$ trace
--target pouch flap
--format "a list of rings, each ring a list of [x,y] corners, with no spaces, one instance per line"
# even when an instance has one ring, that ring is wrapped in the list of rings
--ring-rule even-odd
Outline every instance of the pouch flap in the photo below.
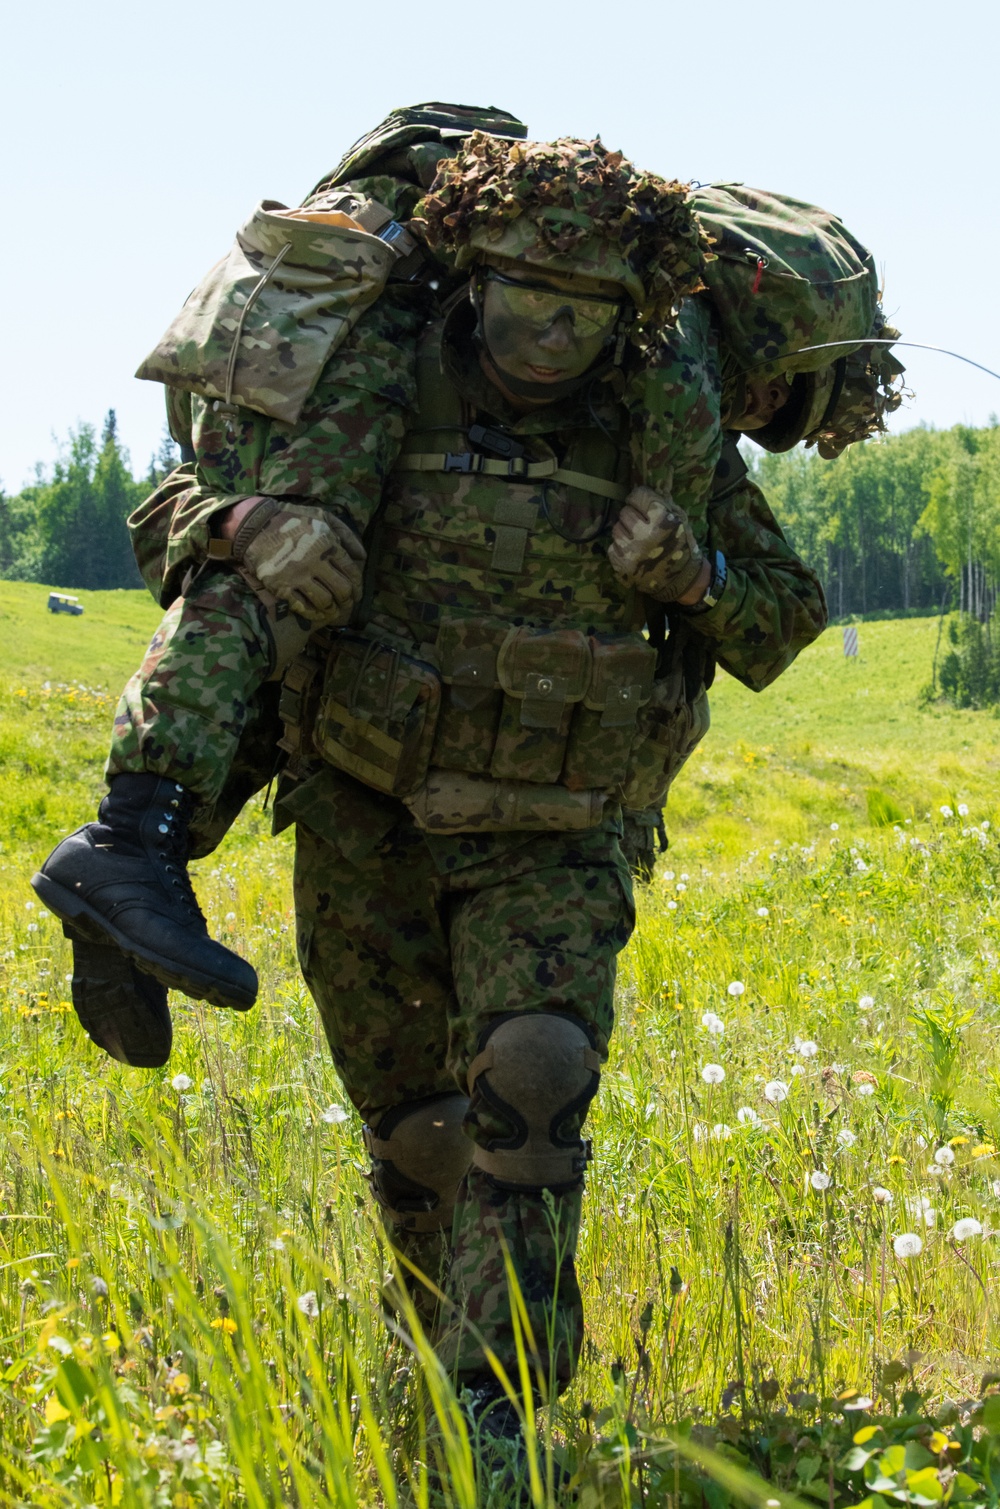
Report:
[[[579,702],[590,684],[590,645],[578,629],[538,629],[520,628],[509,631],[496,661],[496,674],[506,694],[546,706],[564,706],[568,702]]]
[[[497,678],[497,656],[510,631],[508,623],[480,619],[456,621],[444,621],[440,626],[435,645],[442,680],[449,685],[473,689],[496,690],[500,684]]]
[[[601,822],[607,797],[602,791],[571,792],[561,785],[537,785],[527,782],[501,781],[459,773],[431,770],[424,785],[405,801],[417,825],[425,831],[442,833],[528,831],[578,831],[595,827]]]
[[[592,677],[585,699],[585,706],[603,714],[601,724],[605,727],[624,726],[634,723],[640,706],[648,701],[652,693],[657,654],[653,647],[639,634],[626,638],[591,635]]]

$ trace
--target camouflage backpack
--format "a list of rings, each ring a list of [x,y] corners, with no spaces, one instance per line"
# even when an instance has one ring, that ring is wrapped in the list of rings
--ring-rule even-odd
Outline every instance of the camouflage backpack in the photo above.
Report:
[[[506,112],[440,104],[425,104],[395,111],[350,149],[337,168],[314,189],[300,210],[264,200],[239,230],[232,250],[200,283],[135,375],[211,401],[216,410],[234,417],[240,406],[289,424],[295,424],[326,363],[393,276],[411,277],[423,262],[420,250],[397,217],[425,191],[422,177],[474,130],[501,131],[509,140],[526,136],[526,128]]]
[[[758,376],[815,371],[855,349],[871,334],[878,304],[878,282],[871,253],[850,234],[838,218],[808,203],[737,184],[716,184],[692,189],[689,200],[703,227],[713,239],[713,257],[704,274],[726,348],[726,374],[752,372]],[[845,342],[841,351],[800,352],[800,348],[833,341]]]

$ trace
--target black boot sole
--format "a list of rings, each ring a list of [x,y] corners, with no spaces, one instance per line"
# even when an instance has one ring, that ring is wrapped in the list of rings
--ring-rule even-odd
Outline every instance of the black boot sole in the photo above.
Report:
[[[95,941],[110,941],[147,973],[169,988],[222,1008],[245,1012],[255,1004],[257,992],[250,994],[225,988],[216,978],[196,970],[180,971],[175,962],[141,946],[118,929],[85,901],[39,871],[31,879],[32,887],[51,912],[61,920]]]
[[[72,1000],[79,1022],[92,1041],[109,1056],[126,1065],[139,1068],[160,1068],[168,1062],[172,1044],[172,1029],[166,988],[136,965],[102,935],[95,936],[64,924],[63,929],[73,948]]]

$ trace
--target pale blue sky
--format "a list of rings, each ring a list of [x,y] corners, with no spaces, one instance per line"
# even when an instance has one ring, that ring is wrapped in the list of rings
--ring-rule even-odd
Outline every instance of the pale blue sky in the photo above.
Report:
[[[429,98],[498,105],[519,114],[538,137],[597,134],[652,171],[705,181],[733,179],[812,200],[840,214],[884,269],[887,311],[907,336],[960,350],[1000,371],[1000,316],[997,297],[998,7],[968,1],[813,5],[746,0],[697,5],[624,0],[507,0],[502,4],[384,0],[379,4],[266,3],[262,0],[210,5],[36,0],[7,12],[0,70],[4,220],[0,266],[8,301],[0,385],[0,482],[14,491],[71,426],[115,407],[136,467],[144,469],[163,429],[161,389],[133,380],[133,371],[203,272],[226,250],[241,219],[264,196],[295,203],[355,138],[395,106]],[[912,351],[906,358],[917,398],[901,423],[983,423],[1000,405],[1000,383],[944,358]]]

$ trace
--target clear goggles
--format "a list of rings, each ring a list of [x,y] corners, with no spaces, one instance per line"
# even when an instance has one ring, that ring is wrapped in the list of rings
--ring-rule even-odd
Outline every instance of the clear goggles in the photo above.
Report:
[[[623,300],[592,295],[575,295],[549,286],[512,279],[491,267],[485,274],[486,280],[497,285],[500,304],[513,317],[529,322],[540,330],[546,329],[562,316],[569,315],[577,338],[587,339],[611,334],[621,312]]]

